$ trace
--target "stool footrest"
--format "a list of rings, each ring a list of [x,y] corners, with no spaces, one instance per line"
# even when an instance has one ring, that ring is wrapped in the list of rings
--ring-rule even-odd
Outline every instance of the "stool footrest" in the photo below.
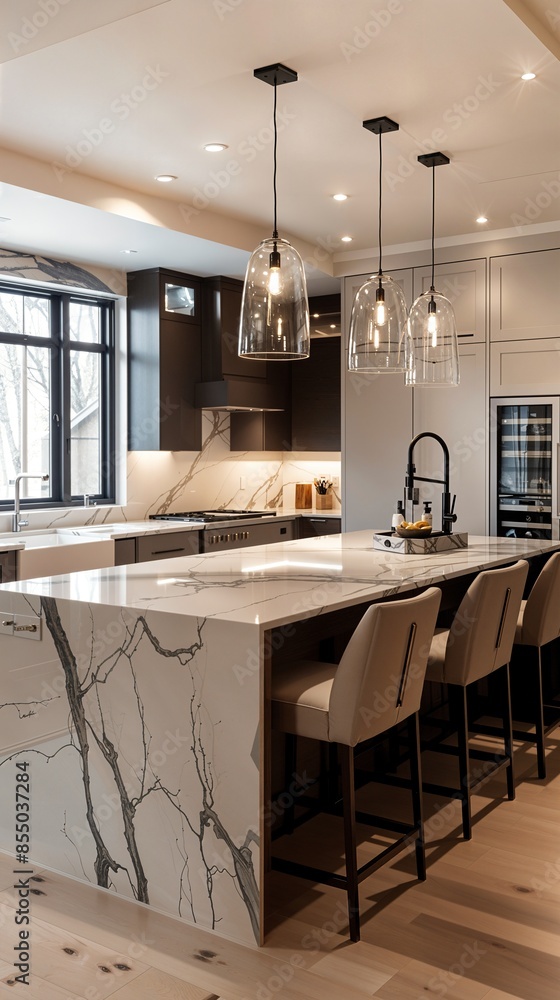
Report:
[[[297,876],[311,881],[336,887],[346,889],[348,885],[348,880],[346,876],[272,855],[271,860],[271,868],[276,871]],[[371,873],[385,864],[389,858],[399,853],[414,840],[418,837],[419,831],[413,827],[409,827],[407,835],[401,837],[382,851],[379,855],[362,865],[357,871],[357,879],[360,883]]]

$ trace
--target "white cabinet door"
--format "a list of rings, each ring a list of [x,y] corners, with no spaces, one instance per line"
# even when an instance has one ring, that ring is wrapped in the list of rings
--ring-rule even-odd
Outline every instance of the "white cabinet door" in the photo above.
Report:
[[[407,448],[412,436],[412,390],[404,385],[404,375],[396,374],[368,375],[348,372],[346,362],[350,313],[356,291],[370,275],[346,277],[344,284],[343,336],[345,347],[342,378],[343,408],[342,466],[344,531],[350,531],[364,528],[389,529],[396,501],[403,495]],[[403,286],[408,306],[411,302],[412,284],[412,270],[387,272]]]
[[[487,402],[485,344],[460,344],[460,384],[456,387],[427,387],[414,389],[414,435],[429,430],[444,439],[450,451],[450,491],[457,496],[455,511],[459,517],[453,531],[467,531],[472,534],[487,534],[488,480]],[[428,439],[419,443],[414,452],[414,460],[418,474],[443,480],[443,457],[441,447],[435,442]],[[443,485],[420,484],[420,497],[433,501],[433,525],[438,531],[441,527],[441,497]],[[422,512],[422,506],[414,509],[418,518]]]
[[[490,341],[509,341],[560,336],[560,248],[491,258],[490,265]]]
[[[486,259],[475,260],[438,264],[435,269],[435,288],[448,298],[454,309],[459,340],[484,343],[486,339]],[[431,267],[414,268],[414,298],[430,289],[431,282]]]
[[[539,340],[503,342],[490,344],[490,396],[499,396],[560,394],[560,339],[551,338]]]

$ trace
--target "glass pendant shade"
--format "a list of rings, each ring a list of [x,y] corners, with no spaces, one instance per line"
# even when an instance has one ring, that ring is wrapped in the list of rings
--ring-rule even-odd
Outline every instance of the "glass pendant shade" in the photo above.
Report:
[[[399,284],[386,274],[378,274],[370,277],[359,289],[354,299],[350,322],[348,357],[348,370],[367,372],[405,372],[410,368],[412,348],[407,322],[407,309],[404,294]]]
[[[457,332],[453,307],[447,298],[433,288],[418,297],[412,305],[409,316],[410,335],[412,342],[412,365],[406,376],[406,384],[412,386],[446,386],[459,384],[459,358]]]
[[[239,356],[261,360],[286,360],[291,361],[310,357],[310,325],[305,272],[301,257],[287,240],[272,237],[264,240],[255,250],[248,263],[243,292],[239,339]]]

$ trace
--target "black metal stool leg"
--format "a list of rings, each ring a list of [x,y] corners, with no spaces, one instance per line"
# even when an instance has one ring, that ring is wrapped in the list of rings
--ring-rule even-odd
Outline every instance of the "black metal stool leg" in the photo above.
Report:
[[[505,755],[509,759],[506,768],[507,788],[509,801],[515,799],[515,787],[513,757],[513,736],[510,681],[509,664],[506,664],[502,669],[504,681],[503,719]]]
[[[544,779],[546,775],[545,734],[543,700],[542,655],[541,648],[537,646],[536,681],[535,687],[536,709],[535,722],[538,765],[538,779]]]
[[[410,764],[412,795],[413,813],[414,823],[418,830],[418,835],[415,843],[416,863],[418,879],[422,881],[426,879],[426,870],[424,828],[423,808],[419,724],[418,713],[415,713],[408,718],[408,730],[410,754]]]
[[[289,790],[292,785],[297,769],[297,738],[294,734],[285,733],[285,756],[284,779],[284,787],[285,793],[289,795]],[[285,809],[283,825],[283,832],[287,834],[293,833],[294,827],[295,805],[293,795]]]
[[[360,941],[360,928],[358,878],[356,839],[355,799],[354,764],[354,753],[353,748],[340,744],[338,748],[341,768],[344,826],[345,856],[348,909],[350,936],[352,941]]]
[[[459,685],[449,685],[449,696],[452,719],[457,726],[458,739],[459,771],[462,808],[463,835],[465,840],[470,840],[472,836],[472,825],[470,801],[470,777],[468,743],[468,722],[467,699],[467,689]]]

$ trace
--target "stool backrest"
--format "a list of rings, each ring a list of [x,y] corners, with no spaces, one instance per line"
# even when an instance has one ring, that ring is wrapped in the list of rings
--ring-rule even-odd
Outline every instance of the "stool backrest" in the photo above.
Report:
[[[541,571],[531,590],[524,610],[522,636],[524,644],[542,646],[555,639],[560,635],[560,552],[556,552],[550,557]]]
[[[468,589],[455,615],[449,633],[445,657],[444,678],[447,683],[466,685],[485,676],[509,662],[529,564],[523,559],[512,566],[480,572]]]
[[[351,747],[382,732],[419,710],[427,662],[441,599],[441,591],[437,588],[431,588],[413,598],[372,605],[365,613],[353,634],[336,671],[329,702],[329,733],[332,740]]]

